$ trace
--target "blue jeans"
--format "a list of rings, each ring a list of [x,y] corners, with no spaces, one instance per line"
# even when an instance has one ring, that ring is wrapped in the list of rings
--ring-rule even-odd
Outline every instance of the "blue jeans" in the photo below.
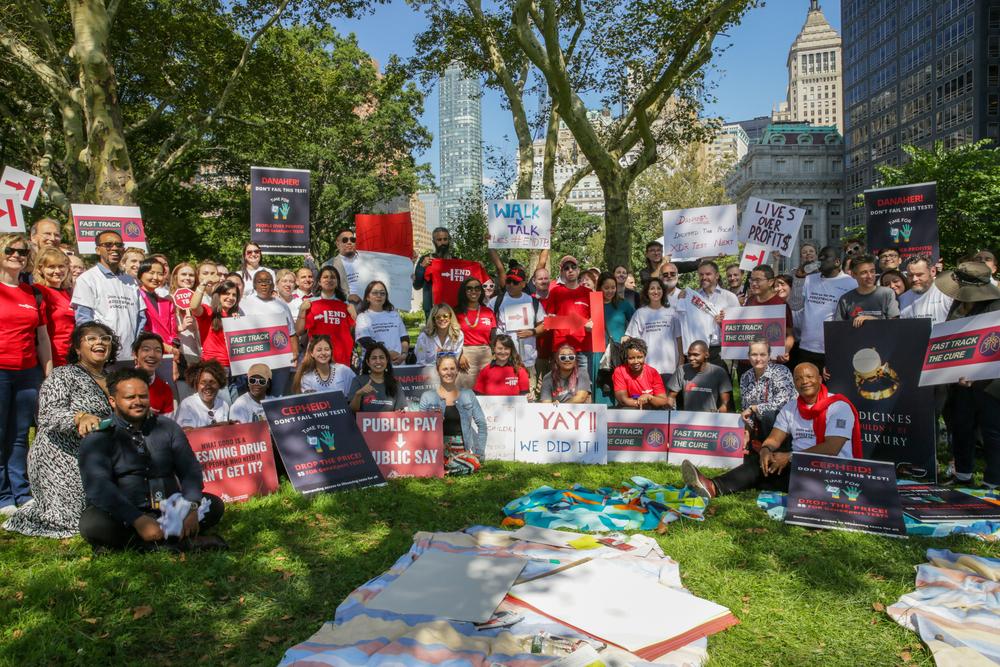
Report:
[[[37,366],[26,370],[10,370],[0,369],[0,432],[0,507],[16,504],[23,504],[32,498],[27,473],[28,431],[35,422],[38,400],[38,391],[42,381],[42,369]]]

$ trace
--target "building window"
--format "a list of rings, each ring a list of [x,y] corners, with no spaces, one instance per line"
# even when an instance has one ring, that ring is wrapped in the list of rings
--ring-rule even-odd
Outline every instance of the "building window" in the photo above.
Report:
[[[996,94],[990,94],[987,98],[987,115],[992,116],[1000,115],[1000,95]]]
[[[839,217],[842,213],[841,209],[841,205],[833,203],[829,205],[829,215],[833,217]]]
[[[832,224],[830,227],[830,242],[838,245],[841,238],[841,226],[838,224]]]
[[[802,238],[806,240],[813,240],[813,226],[810,224],[804,224],[802,227]]]

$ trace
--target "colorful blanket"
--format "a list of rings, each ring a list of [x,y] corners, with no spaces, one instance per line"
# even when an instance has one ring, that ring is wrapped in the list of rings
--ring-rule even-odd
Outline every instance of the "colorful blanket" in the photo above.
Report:
[[[477,630],[473,624],[420,615],[403,615],[369,608],[368,603],[394,580],[423,552],[433,550],[530,559],[521,578],[530,578],[562,566],[567,557],[612,557],[649,577],[652,585],[657,582],[682,589],[678,564],[664,555],[654,540],[640,535],[633,536],[631,542],[646,540],[636,552],[648,554],[643,557],[609,548],[581,552],[515,540],[509,531],[479,526],[454,533],[416,533],[412,547],[389,570],[354,590],[336,610],[335,617],[305,641],[287,650],[280,665],[302,667],[367,665],[405,667],[416,665],[533,667],[558,664],[559,656],[532,654],[532,639],[540,632],[594,642],[582,633],[505,600],[497,611],[511,610],[524,615],[524,619],[507,629]],[[593,665],[701,665],[707,658],[707,640],[701,639],[650,664],[629,653],[594,643],[601,659]]]
[[[617,489],[605,487],[592,490],[576,484],[570,489],[556,489],[544,486],[510,502],[502,508],[505,515],[502,525],[509,526],[529,525],[548,528],[565,528],[590,531],[653,530],[662,522],[671,522],[683,517],[703,521],[707,501],[688,489],[661,485],[637,475]]]
[[[928,562],[917,567],[916,590],[903,596],[885,611],[901,625],[918,633],[931,650],[938,667],[969,667],[1000,664],[1000,560],[942,550],[928,549],[927,554]]]
[[[944,537],[950,535],[968,535],[989,542],[1000,542],[1000,521],[973,520],[935,523],[923,523],[904,514],[904,525],[908,535],[927,537]],[[771,518],[778,521],[784,521],[787,499],[787,494],[778,492],[762,491],[757,498],[757,505],[768,513]],[[962,488],[958,490],[973,496],[995,500],[1000,500],[1000,495],[995,491]]]

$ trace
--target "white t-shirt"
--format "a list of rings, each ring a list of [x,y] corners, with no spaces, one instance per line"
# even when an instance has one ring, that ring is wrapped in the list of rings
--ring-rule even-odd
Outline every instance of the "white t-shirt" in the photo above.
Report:
[[[241,316],[265,315],[272,314],[277,315],[285,319],[289,329],[289,335],[294,336],[294,318],[287,304],[279,297],[275,296],[267,300],[260,299],[255,292],[248,295],[240,301],[239,310]]]
[[[501,311],[496,311],[494,305],[499,297],[492,300],[490,306],[495,312],[497,320],[497,333],[504,333],[510,335],[516,344],[524,365],[529,368],[535,365],[537,358],[536,337],[518,338],[515,331],[533,328],[544,321],[546,313],[541,303],[538,304],[537,314],[535,314],[531,296],[523,292],[520,297],[513,297],[506,293],[500,303]]]
[[[933,325],[946,321],[954,299],[946,295],[932,284],[926,292],[919,294],[911,290],[906,292],[899,297],[900,315],[901,319],[930,318]]]
[[[250,393],[246,393],[235,400],[229,409],[229,419],[238,423],[248,423],[256,421],[266,421],[265,413],[262,405],[251,397]]]
[[[821,354],[825,352],[824,335],[824,322],[833,320],[839,299],[845,293],[858,287],[854,278],[842,272],[833,278],[825,278],[819,273],[810,274],[804,279],[803,298],[804,304],[800,320],[801,331],[800,348],[807,351]]]
[[[287,307],[294,322],[298,315],[298,310],[302,302],[302,298],[298,293],[293,292],[291,300],[286,302],[281,296],[275,297]]]
[[[315,369],[302,375],[300,389],[301,393],[310,393],[330,391],[338,391],[347,396],[352,382],[357,375],[350,368],[342,364],[331,364],[332,372],[330,377],[324,382],[319,376]]]
[[[792,451],[801,451],[812,447],[817,444],[811,421],[802,417],[799,412],[796,397],[787,402],[778,413],[774,427],[792,436]],[[854,415],[849,405],[843,401],[836,401],[828,407],[826,417],[826,436],[843,437],[847,438],[841,449],[835,456],[843,458],[851,458],[853,446],[851,439],[853,434],[854,420]]]
[[[464,333],[459,331],[456,339],[448,338],[442,343],[438,335],[429,335],[422,330],[417,339],[415,349],[416,363],[426,365],[436,365],[438,354],[442,352],[452,353],[457,358],[461,356],[464,343]]]
[[[390,352],[400,353],[402,350],[401,339],[408,338],[407,330],[398,311],[394,310],[377,312],[370,310],[365,310],[358,314],[355,325],[355,341],[367,337],[383,343]]]
[[[362,296],[367,285],[360,285],[360,276],[358,268],[356,264],[360,255],[355,254],[354,258],[350,259],[343,255],[339,255],[346,275],[347,284],[346,288],[348,295]]]
[[[181,402],[174,418],[177,424],[183,427],[191,427],[198,428],[226,422],[229,420],[229,406],[222,397],[222,391],[219,392],[211,408],[207,408],[197,393],[190,395]]]
[[[259,266],[255,269],[241,269],[239,272],[244,281],[245,287],[244,293],[249,294],[254,293],[253,283],[254,275],[259,271],[263,270],[269,273],[273,282],[275,278],[275,274],[274,270],[264,266]]]
[[[71,304],[87,307],[93,310],[95,320],[110,327],[118,337],[121,345],[118,354],[118,361],[133,359],[131,348],[137,334],[139,312],[145,310],[145,301],[141,298],[135,279],[126,274],[114,274],[100,264],[86,271],[78,277],[73,290]]]
[[[685,297],[677,301],[676,310],[682,314],[681,331],[685,351],[694,342],[698,340],[704,341],[711,346],[720,344],[720,327],[712,314],[697,306],[692,302],[693,294],[720,311],[740,307],[739,301],[735,294],[718,285],[710,295],[701,290],[686,290]]]
[[[682,335],[679,313],[675,307],[662,307],[655,309],[645,306],[634,313],[625,333],[629,338],[639,338],[646,342],[648,350],[646,362],[662,374],[673,374],[678,366],[676,339]]]

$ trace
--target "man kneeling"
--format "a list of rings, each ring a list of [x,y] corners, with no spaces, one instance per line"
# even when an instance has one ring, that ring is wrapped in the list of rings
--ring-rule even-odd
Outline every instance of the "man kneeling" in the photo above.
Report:
[[[811,363],[800,363],[795,367],[793,379],[798,395],[783,406],[777,416],[774,428],[762,444],[759,452],[750,452],[740,466],[713,480],[700,473],[690,461],[682,462],[682,473],[685,484],[701,496],[709,498],[753,488],[788,492],[790,472],[789,463],[793,452],[808,452],[845,458],[861,458],[861,446],[859,418],[855,407],[842,395],[829,393],[823,384],[819,369]],[[790,436],[791,448],[785,446]]]
[[[178,537],[183,546],[199,546],[195,539],[200,530],[218,524],[225,508],[221,499],[202,491],[202,470],[181,427],[171,420],[149,412],[149,374],[137,369],[116,371],[107,379],[107,389],[114,412],[109,424],[90,434],[82,441],[79,456],[82,483],[88,505],[80,518],[80,534],[95,548],[121,549],[131,546],[154,548],[164,543],[167,537]],[[217,538],[200,546],[225,546]],[[165,502],[178,492],[182,497]]]

